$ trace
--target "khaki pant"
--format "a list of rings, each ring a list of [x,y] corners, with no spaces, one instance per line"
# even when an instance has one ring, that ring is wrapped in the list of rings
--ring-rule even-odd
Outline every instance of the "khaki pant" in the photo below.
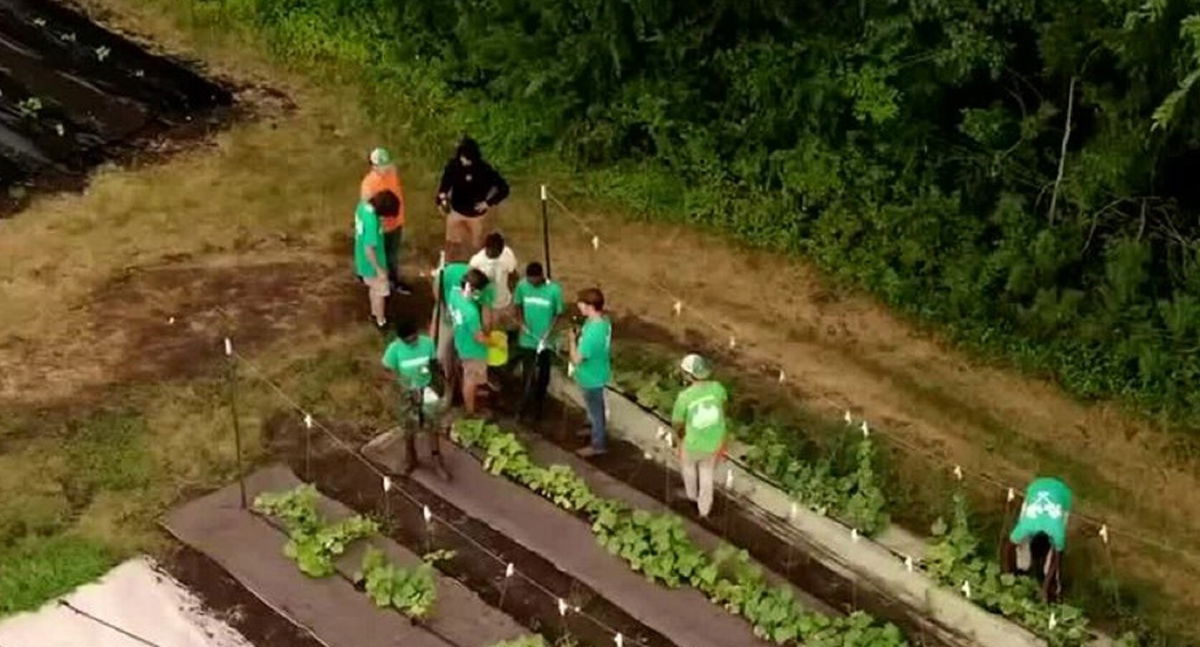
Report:
[[[485,227],[488,214],[477,216],[468,216],[451,211],[446,218],[446,241],[453,243],[460,243],[469,246],[472,252],[477,251],[482,248],[485,234]]]
[[[714,475],[718,457],[716,453],[701,455],[694,455],[685,450],[680,450],[680,466],[686,494],[690,500],[697,502],[699,514],[703,517],[707,517],[711,509],[713,501],[713,487]]]

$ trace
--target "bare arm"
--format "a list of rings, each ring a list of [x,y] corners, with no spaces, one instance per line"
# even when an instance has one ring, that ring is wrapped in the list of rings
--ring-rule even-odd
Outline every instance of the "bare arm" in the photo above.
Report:
[[[365,255],[373,267],[376,273],[376,277],[387,273],[382,269],[377,256],[376,251],[374,246],[367,246],[365,249]]]

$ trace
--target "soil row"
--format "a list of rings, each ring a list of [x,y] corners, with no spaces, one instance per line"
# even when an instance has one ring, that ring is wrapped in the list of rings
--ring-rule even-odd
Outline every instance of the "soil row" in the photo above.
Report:
[[[126,38],[98,25],[84,15],[51,0],[0,0],[0,190],[0,215],[21,206],[30,188],[69,188],[81,185],[85,171],[104,160],[127,156],[155,136],[185,137],[202,134],[222,122],[233,99],[229,90],[209,81],[179,62],[152,53]]]

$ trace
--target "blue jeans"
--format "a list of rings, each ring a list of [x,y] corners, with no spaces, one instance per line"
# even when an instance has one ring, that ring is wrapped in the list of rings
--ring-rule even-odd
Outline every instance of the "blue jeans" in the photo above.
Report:
[[[605,391],[604,387],[584,388],[582,390],[591,427],[591,447],[597,451],[605,451],[607,438],[606,427]]]

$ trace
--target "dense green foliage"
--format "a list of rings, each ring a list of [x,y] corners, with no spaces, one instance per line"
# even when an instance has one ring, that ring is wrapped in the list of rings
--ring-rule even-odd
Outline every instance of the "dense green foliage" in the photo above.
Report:
[[[804,252],[829,270],[868,287],[891,303],[947,325],[958,337],[1005,353],[1027,366],[1053,371],[1077,393],[1126,395],[1156,409],[1200,412],[1200,301],[1196,175],[1200,129],[1194,86],[1200,75],[1200,6],[1193,0],[901,0],[886,2],[615,0],[491,0],[476,3],[427,0],[236,0],[228,3],[268,28],[274,46],[297,62],[332,60],[361,67],[372,89],[446,110],[403,116],[444,133],[466,130],[481,138],[493,157],[510,164],[538,151],[552,151],[590,174],[595,192],[729,233],[754,244]]]
[[[33,538],[8,546],[0,546],[0,617],[20,611],[32,610],[51,598],[67,593],[78,586],[99,577],[119,561],[113,551],[98,541],[73,534],[60,534],[45,538]]]
[[[531,488],[569,510],[580,512],[590,520],[599,543],[653,581],[672,587],[689,585],[750,622],[756,635],[780,644],[803,644],[812,647],[897,647],[908,644],[895,625],[878,623],[865,613],[856,612],[847,617],[831,617],[809,611],[795,600],[789,587],[771,585],[744,552],[721,550],[710,556],[688,537],[678,517],[669,513],[655,514],[631,508],[625,503],[596,496],[578,475],[565,466],[543,467],[535,463],[516,436],[480,420],[458,420],[453,426],[452,437],[466,447],[482,450],[485,469]],[[549,479],[546,472],[555,471],[560,475]],[[547,482],[559,485],[547,488]]]

